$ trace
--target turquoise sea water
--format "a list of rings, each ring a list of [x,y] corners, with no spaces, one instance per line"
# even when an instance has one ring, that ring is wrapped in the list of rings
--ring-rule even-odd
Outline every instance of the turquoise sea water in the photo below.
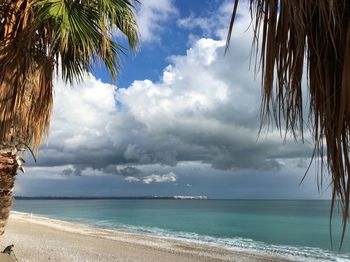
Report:
[[[186,240],[220,246],[233,249],[241,249],[285,256],[300,261],[350,261],[350,230],[347,230],[347,236],[341,253],[337,253],[340,236],[340,215],[336,214],[333,220],[333,239],[334,251],[331,250],[329,227],[329,215],[330,201],[301,201],[249,200],[131,200],[102,199],[100,200],[15,200],[13,211],[24,212],[110,229],[115,229],[152,235]]]

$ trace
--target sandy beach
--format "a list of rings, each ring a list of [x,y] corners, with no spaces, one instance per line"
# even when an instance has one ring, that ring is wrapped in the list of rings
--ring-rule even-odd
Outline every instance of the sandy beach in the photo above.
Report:
[[[160,238],[109,230],[99,229],[72,223],[24,214],[12,213],[7,228],[6,232],[1,241],[1,248],[11,244],[15,245],[14,250],[16,256],[20,262],[29,261],[37,262],[58,261],[103,261],[107,262],[116,261],[124,262],[143,261],[193,262],[198,261],[204,262],[209,261],[262,261],[266,262],[281,261],[287,261],[280,258],[224,249],[182,241]]]

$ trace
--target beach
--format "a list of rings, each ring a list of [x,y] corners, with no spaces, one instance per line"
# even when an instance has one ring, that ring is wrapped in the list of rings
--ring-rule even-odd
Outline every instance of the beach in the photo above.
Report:
[[[170,239],[147,236],[140,234],[136,234],[95,228],[73,223],[25,214],[12,213],[5,234],[2,236],[1,245],[2,250],[6,245],[14,244],[14,250],[16,256],[20,262],[29,261],[37,262],[58,261],[101,261],[105,262],[116,261],[124,262],[141,261],[166,261],[170,262],[219,261],[259,261],[263,262],[286,261],[280,257],[276,257],[259,254],[224,249],[222,248]]]

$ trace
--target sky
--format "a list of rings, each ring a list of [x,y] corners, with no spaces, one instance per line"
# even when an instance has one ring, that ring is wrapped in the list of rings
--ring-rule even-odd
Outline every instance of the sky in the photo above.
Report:
[[[261,88],[260,73],[255,73],[250,61],[252,33],[248,11],[245,4],[240,5],[229,51],[225,54],[225,42],[233,0],[146,0],[137,6],[136,14],[140,32],[140,51],[135,54],[129,53],[121,57],[123,64],[116,82],[112,83],[105,68],[95,65],[93,71],[84,77],[84,81],[69,86],[57,77],[55,84],[54,112],[49,137],[40,149],[36,164],[27,154],[26,173],[17,175],[14,195],[27,196],[147,196],[206,195],[211,198],[255,199],[329,199],[328,179],[324,180],[324,188],[318,192],[316,167],[312,165],[304,181],[300,184],[307,168],[313,151],[312,141],[306,138],[305,143],[296,142],[288,136],[286,140],[276,128],[264,126],[259,136]],[[115,40],[125,44],[125,39],[116,31]]]

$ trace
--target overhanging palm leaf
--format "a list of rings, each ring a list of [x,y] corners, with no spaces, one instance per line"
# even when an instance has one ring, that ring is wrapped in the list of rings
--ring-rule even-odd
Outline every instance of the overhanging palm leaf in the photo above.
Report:
[[[342,243],[344,238],[346,224],[349,216],[350,172],[349,144],[350,140],[350,1],[338,0],[250,0],[250,11],[253,22],[257,52],[260,56],[262,68],[263,86],[262,111],[262,121],[273,119],[279,128],[284,127],[296,137],[298,130],[303,137],[304,126],[303,104],[302,100],[305,95],[310,96],[310,103],[308,121],[315,143],[315,156],[320,157],[321,178],[323,174],[323,157],[326,149],[328,170],[331,175],[333,188],[332,199],[332,211],[337,198],[341,202],[343,216],[343,228]],[[229,42],[239,0],[235,1],[227,43]],[[302,81],[304,69],[306,73],[308,94],[302,94]]]
[[[81,80],[83,76],[97,60],[101,60],[106,66],[112,78],[115,79],[119,66],[119,56],[123,49],[113,38],[113,30],[120,30],[128,39],[131,49],[136,50],[138,43],[138,33],[133,10],[133,0],[88,0],[84,1],[72,0],[7,0],[0,3],[0,148],[0,210],[8,211],[12,201],[1,202],[4,197],[8,200],[12,198],[13,177],[19,165],[15,153],[25,145],[32,146],[35,150],[39,148],[43,135],[47,134],[52,110],[53,80],[54,70],[59,71],[58,66],[61,66],[62,77],[67,81]],[[9,213],[0,211],[0,235]]]

